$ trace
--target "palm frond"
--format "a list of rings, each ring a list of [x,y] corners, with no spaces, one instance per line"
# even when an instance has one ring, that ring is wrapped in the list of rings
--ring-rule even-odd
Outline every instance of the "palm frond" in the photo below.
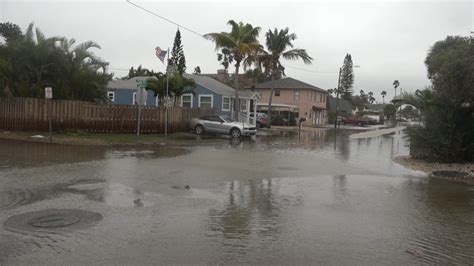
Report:
[[[291,60],[295,60],[302,59],[305,64],[311,64],[313,59],[313,58],[308,55],[305,49],[294,49],[283,53],[282,56],[284,59]]]

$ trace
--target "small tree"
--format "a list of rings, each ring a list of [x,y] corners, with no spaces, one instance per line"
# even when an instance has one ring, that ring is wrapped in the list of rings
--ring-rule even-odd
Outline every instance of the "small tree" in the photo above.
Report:
[[[392,85],[394,86],[395,94],[395,98],[397,94],[397,88],[398,88],[400,83],[399,82],[398,80],[394,80],[393,84]]]
[[[384,111],[384,114],[388,120],[393,120],[395,118],[396,112],[397,107],[395,105],[391,104],[387,104],[384,108],[383,113]]]
[[[177,71],[181,75],[185,72],[186,68],[186,62],[183,49],[183,46],[181,42],[181,35],[179,29],[178,29],[176,33],[170,59],[170,64],[175,66]]]
[[[347,100],[351,100],[351,99],[353,92],[352,88],[354,81],[353,64],[352,59],[350,54],[346,54],[342,68],[341,75],[341,81],[340,81],[342,98]]]
[[[193,73],[194,74],[196,75],[201,74],[201,70],[199,66],[196,66]]]

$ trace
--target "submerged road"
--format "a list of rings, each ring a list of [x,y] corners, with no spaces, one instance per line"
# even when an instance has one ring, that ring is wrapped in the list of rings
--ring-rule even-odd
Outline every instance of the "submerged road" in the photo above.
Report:
[[[192,147],[153,147],[142,149],[54,145],[0,140],[0,264],[13,265],[45,264],[49,265],[118,264],[150,265],[163,264],[332,264],[344,265],[365,264],[472,264],[474,260],[474,192],[471,187],[429,179],[422,173],[406,169],[392,162],[392,156],[406,155],[409,149],[401,133],[361,139],[352,139],[343,131],[334,145],[334,132],[316,129],[299,135],[292,132],[278,132],[272,135],[260,136],[254,141],[234,142],[224,139],[200,144],[198,139]]]

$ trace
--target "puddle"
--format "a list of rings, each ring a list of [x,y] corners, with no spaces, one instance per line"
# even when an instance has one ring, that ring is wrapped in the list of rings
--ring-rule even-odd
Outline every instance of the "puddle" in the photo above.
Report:
[[[176,147],[159,146],[152,149],[121,149],[111,150],[107,152],[107,157],[111,159],[115,159],[128,158],[130,157],[143,159],[164,158],[169,158],[181,156],[190,153],[190,150],[188,149]]]

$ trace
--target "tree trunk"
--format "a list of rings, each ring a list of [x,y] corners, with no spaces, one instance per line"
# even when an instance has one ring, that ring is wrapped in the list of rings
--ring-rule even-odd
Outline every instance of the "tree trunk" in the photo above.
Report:
[[[236,66],[235,71],[234,81],[235,97],[235,106],[234,119],[239,122],[240,106],[238,90],[239,91],[238,77],[240,64],[239,62],[234,66]]]
[[[271,88],[269,100],[268,107],[268,119],[267,124],[268,122],[268,128],[271,128],[272,114],[272,99],[274,92],[274,76],[272,73],[272,77]]]

